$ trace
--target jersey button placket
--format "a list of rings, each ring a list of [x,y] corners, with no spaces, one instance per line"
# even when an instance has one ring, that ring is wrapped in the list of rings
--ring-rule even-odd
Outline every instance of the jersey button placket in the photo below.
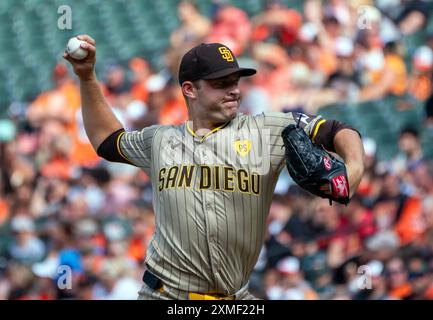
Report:
[[[214,211],[214,207],[210,201],[211,191],[207,190],[203,192],[203,198],[204,210],[207,217],[208,229],[208,238],[209,242],[208,244],[210,255],[210,261],[213,273],[217,274],[219,269],[218,254],[217,235],[216,237],[217,229],[216,215]],[[211,151],[204,141],[199,148],[199,153],[200,159],[202,164],[206,165],[210,165],[212,157],[210,153]]]
[[[207,202],[205,206],[206,212],[208,217],[209,227],[209,245],[211,257],[211,261],[212,267],[214,273],[218,273],[219,266],[218,259],[218,249],[216,233],[217,232],[216,227],[217,227],[216,222],[216,216],[215,214],[213,205],[211,203]]]
[[[205,146],[204,144],[202,147],[201,153],[202,159],[204,164],[209,164],[209,157],[207,153],[208,153],[208,151]]]

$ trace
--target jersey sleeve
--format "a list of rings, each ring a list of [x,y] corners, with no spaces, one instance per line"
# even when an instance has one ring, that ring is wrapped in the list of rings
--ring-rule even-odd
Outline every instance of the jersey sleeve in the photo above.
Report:
[[[132,164],[145,170],[150,169],[152,154],[152,146],[154,137],[156,133],[161,126],[155,125],[143,129],[139,131],[124,132],[119,138],[118,149],[120,155]]]
[[[308,115],[301,113],[293,112],[285,113],[273,112],[271,113],[262,113],[261,115],[255,116],[263,119],[260,119],[266,134],[270,135],[269,139],[270,143],[270,156],[271,166],[274,171],[280,171],[284,165],[285,155],[284,144],[281,135],[282,132],[285,127],[290,124],[298,124],[307,134],[313,141],[320,127],[326,120],[319,116]]]

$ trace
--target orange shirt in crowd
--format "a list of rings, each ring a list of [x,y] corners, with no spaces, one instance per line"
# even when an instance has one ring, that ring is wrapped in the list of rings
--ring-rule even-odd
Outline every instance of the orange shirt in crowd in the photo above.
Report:
[[[139,100],[145,103],[147,102],[149,93],[147,87],[147,81],[149,76],[151,72],[150,67],[147,61],[143,59],[138,57],[133,57],[129,62],[129,66],[134,75],[134,78],[132,82],[131,90],[131,94],[134,100]]]
[[[71,162],[66,159],[62,157],[55,157],[49,161],[42,166],[41,169],[41,173],[44,177],[51,178],[56,178],[68,180],[72,178],[72,167]]]
[[[395,298],[399,299],[403,299],[411,295],[413,291],[412,287],[409,282],[404,284],[390,290],[389,292],[389,296]]]
[[[4,200],[0,198],[0,225],[1,225],[8,219],[9,215],[9,208],[8,203]]]
[[[80,98],[78,85],[71,81],[66,81],[58,87],[52,90],[46,91],[40,94],[30,105],[28,111],[28,115],[31,121],[38,123],[45,118],[49,117],[61,119],[69,125],[73,122],[75,111],[80,107]]]
[[[373,85],[379,83],[383,75],[384,70],[388,69],[393,70],[394,74],[394,80],[392,85],[388,92],[388,93],[393,94],[398,96],[402,95],[406,92],[408,83],[407,78],[406,66],[403,60],[400,56],[396,54],[390,53],[385,56],[384,67],[382,70],[374,71],[370,71],[370,76],[372,80]]]
[[[81,139],[78,134],[73,136],[73,145],[70,156],[71,161],[74,165],[81,166],[93,166],[97,164],[101,159],[96,153],[89,141]]]
[[[47,91],[40,94],[29,107],[29,115],[31,119],[42,119],[52,117],[61,119],[65,121],[66,129],[72,140],[72,148],[70,156],[71,164],[81,166],[91,166],[95,164],[100,160],[87,138],[81,138],[80,130],[75,116],[81,105],[79,87],[73,80],[66,81],[57,88],[52,90]],[[58,162],[54,163],[57,167]]]
[[[431,84],[430,76],[425,74],[419,74],[413,76],[410,82],[409,87],[408,89],[410,94],[418,100],[421,101],[425,101],[430,95],[432,91],[431,90],[432,82]]]
[[[136,82],[138,83],[134,83],[131,87],[131,93],[134,100],[138,100],[143,102],[145,103],[147,102],[149,93],[146,84],[146,82]]]
[[[159,112],[158,120],[159,124],[164,125],[176,125],[184,123],[188,118],[188,112],[187,108],[186,103],[183,98],[183,97],[178,94],[176,97],[166,102],[162,107]]]
[[[337,70],[337,64],[338,62],[334,52],[326,48],[320,48],[318,59],[317,64],[318,62],[318,66],[323,73],[329,76]]]
[[[128,256],[140,263],[145,260],[148,245],[149,244],[154,232],[154,226],[152,225],[148,225],[144,237],[135,237],[130,240],[128,246]]]
[[[214,22],[206,38],[205,42],[216,42],[223,43],[228,46],[235,55],[238,56],[242,54],[245,48],[249,43],[251,31],[251,25],[247,14],[241,9],[230,5],[226,5],[217,12]]]
[[[70,155],[70,159],[73,165],[80,166],[94,166],[101,160],[94,150],[87,137],[81,131],[83,130],[79,125],[75,117],[69,129],[72,140],[72,149]],[[77,85],[75,88],[75,93],[79,100],[78,106],[75,109],[74,107],[75,115],[81,105],[80,98],[80,93]]]
[[[407,199],[402,210],[402,212],[395,226],[395,230],[399,237],[401,245],[407,244],[415,240],[423,234],[424,230],[424,226],[422,214],[422,201],[418,198],[412,197]]]
[[[267,38],[274,35],[272,33],[277,29],[279,41],[285,45],[289,45],[295,42],[297,38],[299,29],[302,25],[302,15],[294,9],[277,9],[262,13],[259,17],[255,18],[261,21],[263,21],[254,27],[251,37],[253,41],[263,41]]]
[[[429,300],[433,300],[433,284],[431,284],[426,290],[424,296],[424,298]]]

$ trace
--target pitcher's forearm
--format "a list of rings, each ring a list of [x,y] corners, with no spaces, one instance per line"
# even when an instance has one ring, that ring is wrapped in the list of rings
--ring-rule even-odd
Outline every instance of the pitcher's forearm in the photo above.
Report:
[[[123,127],[121,123],[117,120],[110,107],[107,103],[103,95],[95,74],[96,54],[96,41],[88,35],[78,35],[77,39],[81,41],[80,48],[88,52],[87,56],[82,59],[74,59],[66,50],[62,56],[72,65],[74,72],[80,80],[80,86],[82,110],[82,114],[86,133],[93,147],[96,151],[101,143],[114,132]]]
[[[361,181],[364,171],[364,150],[361,138],[359,137],[358,133],[353,130],[349,129],[344,129],[339,131],[334,138],[334,143],[337,154],[341,156],[345,162],[348,173],[350,196],[352,196],[356,191]]]
[[[80,81],[80,87],[82,107],[82,114],[86,133],[95,151],[103,141],[113,132],[123,127],[122,125],[115,116],[102,93],[100,86],[95,75],[88,79]]]

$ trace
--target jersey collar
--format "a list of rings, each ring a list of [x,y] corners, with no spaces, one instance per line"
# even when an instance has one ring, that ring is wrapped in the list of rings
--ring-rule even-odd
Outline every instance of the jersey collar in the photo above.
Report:
[[[194,137],[201,140],[199,141],[202,142],[208,137],[219,130],[223,129],[225,127],[229,124],[231,120],[227,121],[227,122],[220,126],[215,128],[207,133],[202,137],[199,137],[193,130],[190,126],[188,121],[185,122],[186,128],[187,131]]]

